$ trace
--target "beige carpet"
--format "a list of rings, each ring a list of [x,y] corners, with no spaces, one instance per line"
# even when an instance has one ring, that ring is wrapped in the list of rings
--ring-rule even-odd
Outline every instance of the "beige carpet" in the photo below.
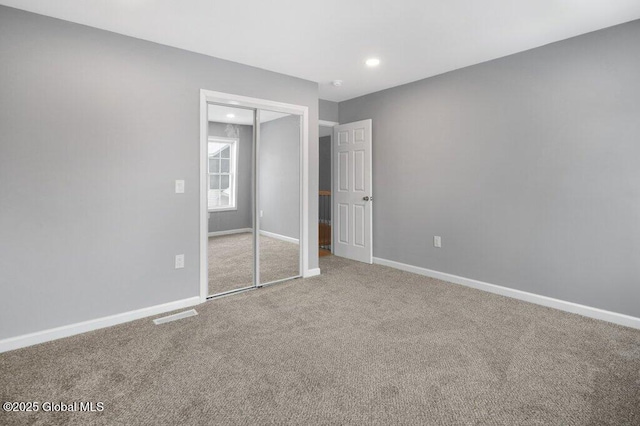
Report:
[[[322,276],[286,283],[207,302],[197,308],[201,315],[156,327],[147,319],[0,355],[1,396],[3,401],[104,401],[104,413],[0,413],[0,424],[112,424],[145,425],[206,424],[273,425],[277,424],[478,425],[640,425],[640,331],[630,329],[379,266],[366,265],[333,257],[321,258]]]
[[[209,237],[208,247],[209,271],[209,294],[212,295],[253,285],[253,233],[243,233],[214,237]],[[266,283],[299,275],[299,245],[262,235],[260,239],[260,283]]]

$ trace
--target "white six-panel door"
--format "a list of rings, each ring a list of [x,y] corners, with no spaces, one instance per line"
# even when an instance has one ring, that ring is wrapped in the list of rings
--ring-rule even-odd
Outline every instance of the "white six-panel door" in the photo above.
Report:
[[[367,263],[372,263],[373,252],[372,233],[372,119],[334,126],[333,149],[333,203],[334,207],[332,219],[333,237],[333,247],[335,255]]]

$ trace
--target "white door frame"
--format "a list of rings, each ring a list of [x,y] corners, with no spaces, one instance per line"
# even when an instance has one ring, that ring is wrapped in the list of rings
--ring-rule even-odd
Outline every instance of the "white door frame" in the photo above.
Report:
[[[333,151],[333,132],[332,130],[331,139],[332,141],[330,145],[330,154],[331,162],[330,160],[331,168],[330,172],[331,180],[332,184],[331,185],[332,196],[331,197],[330,213],[332,217],[331,242],[331,253],[334,253],[334,243],[333,245],[334,238],[333,215],[333,209],[334,205],[333,204],[334,200],[333,193],[333,172],[334,168]],[[332,128],[340,123],[332,121],[323,120],[319,120],[319,127],[325,127]]]
[[[201,89],[200,94],[200,227],[200,298],[202,302],[207,301],[208,291],[208,262],[207,255],[208,233],[207,177],[208,131],[208,117],[207,106],[208,102],[225,105],[267,110],[297,115],[302,117],[301,136],[301,219],[300,240],[301,276],[306,277],[316,275],[315,270],[309,270],[309,249],[308,245],[309,223],[309,118],[308,107],[297,105]]]

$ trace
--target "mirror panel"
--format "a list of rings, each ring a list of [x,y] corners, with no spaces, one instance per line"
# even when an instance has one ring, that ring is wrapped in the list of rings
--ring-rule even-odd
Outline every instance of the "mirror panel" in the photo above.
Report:
[[[259,115],[258,178],[258,187],[259,243],[259,269],[260,285],[300,276],[300,227],[301,215],[300,204],[301,184],[300,161],[301,137],[301,116],[260,110]]]
[[[208,104],[209,121],[208,134],[208,208],[209,212],[208,227],[209,234],[208,249],[209,296],[254,286],[254,210],[253,195],[254,173],[254,118],[255,114],[254,110]]]

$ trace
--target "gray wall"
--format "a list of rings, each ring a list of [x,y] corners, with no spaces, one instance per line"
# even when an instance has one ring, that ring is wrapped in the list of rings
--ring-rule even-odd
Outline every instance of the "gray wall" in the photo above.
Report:
[[[229,134],[227,131],[228,124],[215,122],[209,122],[209,136],[230,137],[238,137],[237,202],[237,210],[214,212],[210,212],[208,226],[209,232],[216,232],[253,227],[252,179],[253,133],[253,126],[243,125],[233,125],[234,134]]]
[[[340,103],[340,123],[373,118],[374,256],[639,317],[640,313],[640,20]],[[433,248],[433,235],[442,235],[442,249]]]
[[[327,136],[319,138],[319,190],[332,190],[331,185],[331,136]]]
[[[339,116],[339,103],[331,101],[320,99],[319,102],[319,119],[322,120],[329,121],[338,122]]]
[[[259,166],[259,205],[263,215],[260,220],[260,229],[288,237],[298,239],[300,232],[300,149],[300,117],[293,115],[262,123],[260,127]]]
[[[10,8],[0,6],[0,224],[0,339],[130,311],[199,295],[199,92],[201,88],[309,106],[309,126],[310,194],[315,194],[318,186],[318,87],[315,83]],[[311,195],[309,231],[310,268],[317,267],[317,198]],[[174,179],[186,180],[186,194],[174,195]],[[185,253],[185,269],[174,269],[174,255]]]

